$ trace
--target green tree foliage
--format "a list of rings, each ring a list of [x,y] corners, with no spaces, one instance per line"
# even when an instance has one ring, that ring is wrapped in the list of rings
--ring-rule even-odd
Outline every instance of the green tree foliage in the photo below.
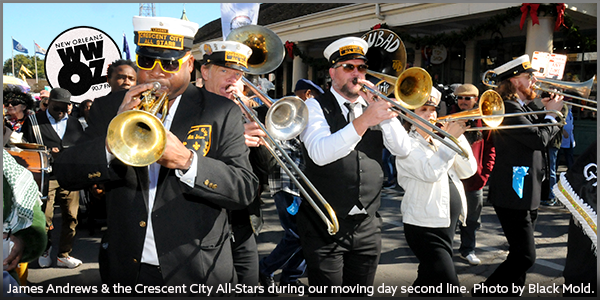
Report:
[[[33,78],[35,78],[35,74],[36,70],[35,65],[35,58],[32,56],[22,54],[18,54],[13,57],[15,62],[14,67],[15,74],[13,76],[17,77],[22,64],[34,74]],[[39,79],[46,78],[44,70],[44,57],[37,56],[37,71]],[[8,58],[4,63],[3,68],[3,74],[6,75],[12,74],[12,58]]]

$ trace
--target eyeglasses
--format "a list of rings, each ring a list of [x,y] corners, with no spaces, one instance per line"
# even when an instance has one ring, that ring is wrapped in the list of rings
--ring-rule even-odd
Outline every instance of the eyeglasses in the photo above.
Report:
[[[21,101],[15,100],[11,101],[9,101],[8,100],[7,105],[13,105],[11,106],[15,107],[21,104],[25,105],[25,103]]]
[[[457,96],[457,98],[456,96],[457,100],[466,100],[468,101],[476,97],[468,96]]]
[[[55,112],[68,112],[68,108],[69,107],[60,105],[56,105],[52,107],[52,110]]]
[[[349,64],[345,63],[344,64],[340,64],[334,67],[334,69],[336,68],[343,67],[343,70],[348,73],[352,72],[356,67],[358,71],[359,72],[365,74],[367,73],[368,65],[364,64],[358,65]]]
[[[179,70],[181,65],[189,59],[191,55],[189,52],[188,54],[181,58],[176,60],[161,59],[157,59],[144,56],[136,54],[136,63],[139,68],[143,70],[151,70],[155,67],[157,62],[159,62],[162,70],[167,73],[177,73]]]

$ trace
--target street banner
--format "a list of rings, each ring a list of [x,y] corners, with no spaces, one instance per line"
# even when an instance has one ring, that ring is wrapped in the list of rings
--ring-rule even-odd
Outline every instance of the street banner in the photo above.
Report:
[[[225,40],[229,33],[234,29],[247,25],[251,24],[256,25],[258,20],[258,16],[260,5],[260,3],[221,3],[221,19],[223,36],[223,40]]]
[[[107,80],[107,69],[112,62],[121,58],[121,52],[113,39],[103,31],[92,27],[81,26],[68,29],[60,34],[53,40],[48,48],[44,63],[45,71],[49,85],[53,88],[60,87],[68,90],[72,95],[71,101],[79,103],[87,99],[94,99],[108,94],[111,90]]]

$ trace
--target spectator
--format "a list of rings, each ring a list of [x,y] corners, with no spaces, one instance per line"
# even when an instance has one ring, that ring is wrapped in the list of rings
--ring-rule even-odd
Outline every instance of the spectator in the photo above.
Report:
[[[82,101],[79,106],[79,117],[78,119],[82,126],[84,130],[88,127],[89,110],[90,110],[93,103],[93,100],[89,99],[85,99],[87,100]]]
[[[3,101],[7,111],[7,115],[6,116],[11,126],[11,129],[15,132],[20,133],[23,124],[28,117],[28,116],[33,114],[32,108],[34,103],[32,98],[28,94],[21,92],[19,88],[11,88],[4,90]]]
[[[478,130],[474,131],[468,131],[463,134],[469,142],[477,163],[477,172],[471,177],[466,179],[462,179],[467,201],[467,207],[466,226],[460,226],[461,244],[459,248],[460,256],[472,265],[479,265],[481,262],[475,253],[476,241],[476,232],[481,226],[481,213],[483,205],[483,189],[487,182],[494,166],[495,160],[495,149],[493,145],[490,130]],[[478,106],[479,96],[479,91],[474,85],[466,83],[457,87],[454,93],[456,96],[457,104],[453,105],[450,114],[471,110]],[[473,119],[466,123],[472,127],[482,127],[483,123],[481,119]]]
[[[42,90],[41,89],[40,94],[39,110],[45,111],[46,110],[48,105],[50,92],[47,90]]]
[[[296,84],[294,90],[295,95],[304,100],[318,96],[322,95],[324,93],[323,89],[318,86],[311,81],[307,79],[299,79]]]
[[[115,92],[123,90],[127,90],[136,84],[137,80],[137,67],[135,63],[129,60],[119,59],[110,64],[107,71],[107,81],[111,87],[111,92]]]
[[[19,165],[13,157],[7,151],[3,150],[3,241],[4,245],[3,258],[3,270],[10,273],[16,281],[22,285],[26,284],[26,276],[21,278],[14,272],[18,265],[24,271],[27,267],[27,263],[36,259],[40,256],[46,247],[47,241],[44,222],[44,215],[41,209],[41,203],[39,195],[39,189],[30,171]],[[7,292],[7,286],[5,280],[4,289],[4,296],[15,295]],[[27,274],[26,270],[20,274]]]
[[[68,107],[71,103],[71,93],[64,88],[55,88],[50,93],[48,109],[44,111],[39,111],[28,119],[23,126],[23,139],[29,142],[34,142],[46,146],[55,160],[60,156],[66,148],[73,146],[83,133],[83,128],[76,118],[68,115]],[[54,209],[54,203],[59,203],[61,210],[61,217],[62,221],[57,262],[57,267],[77,268],[82,262],[78,259],[71,256],[76,229],[78,223],[79,195],[78,191],[70,191],[60,186],[56,178],[56,172],[51,172],[49,186],[48,197],[42,208],[45,212],[48,235],[48,245],[46,250],[37,261],[42,268],[51,266],[52,262],[50,255],[52,251],[51,231],[53,227]]]
[[[559,204],[559,203],[554,194],[552,188],[557,182],[557,172],[559,160],[558,158],[560,151],[562,142],[566,133],[565,126],[562,127],[561,134],[555,135],[548,147],[549,174],[549,187],[548,198],[541,201],[541,204],[545,206],[554,206]],[[568,124],[568,116],[570,115],[570,111],[566,103],[560,113],[567,117],[567,126]]]

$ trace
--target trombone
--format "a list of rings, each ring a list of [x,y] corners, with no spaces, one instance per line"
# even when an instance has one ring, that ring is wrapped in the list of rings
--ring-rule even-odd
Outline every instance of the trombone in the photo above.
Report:
[[[446,122],[451,120],[468,119],[481,119],[489,127],[472,127],[467,129],[467,131],[489,130],[500,129],[512,129],[538,127],[560,125],[566,125],[566,120],[561,112],[554,110],[550,110],[527,112],[505,114],[504,102],[499,94],[495,91],[491,90],[487,90],[482,95],[477,108],[448,115],[437,118],[434,122]],[[561,123],[556,124],[552,123],[526,124],[509,125],[501,126],[500,125],[503,121],[504,117],[522,116],[536,114],[546,114],[550,112],[554,113],[561,117]]]
[[[430,134],[433,138],[437,139],[442,143],[465,158],[468,158],[468,152],[461,147],[458,140],[455,137],[414,113],[410,110],[421,106],[426,103],[429,98],[432,87],[432,79],[425,69],[417,67],[413,67],[405,70],[396,78],[390,75],[385,74],[369,70],[366,72],[370,75],[394,85],[394,93],[399,100],[396,101],[392,100],[380,92],[363,84],[362,88],[393,105],[391,109],[397,112],[401,111],[408,115],[410,115],[413,119],[407,117],[400,113],[399,116],[410,123]],[[451,140],[453,144],[438,136],[436,132]],[[431,128],[425,128],[422,124]]]
[[[557,94],[587,102],[597,105],[597,101],[588,98],[591,92],[596,77],[595,75],[587,81],[579,83],[575,83],[564,81],[536,77],[536,80],[541,84],[545,84],[563,89],[572,90],[582,96],[580,96],[569,94],[563,92],[547,89],[540,85],[534,84],[532,88],[545,92]],[[482,79],[483,84],[490,87],[496,88],[497,86],[494,81],[488,77],[495,77],[495,72],[492,70],[488,70],[483,74]],[[598,111],[595,107],[578,103],[567,101],[562,102],[571,105],[594,111]]]
[[[302,193],[319,216],[326,223],[329,235],[335,235],[339,230],[339,223],[335,212],[331,206],[302,172],[276,140],[287,140],[295,137],[301,133],[308,124],[308,109],[303,101],[298,97],[292,96],[282,98],[275,102],[267,95],[262,92],[246,77],[242,77],[243,83],[269,108],[265,120],[266,128],[258,118],[252,109],[247,106],[238,95],[235,95],[236,100],[245,112],[244,116],[248,122],[250,117],[265,133],[267,139],[260,137],[263,143],[276,160],[280,166]],[[252,48],[252,54],[248,61],[248,73],[254,75],[266,74],[271,72],[279,66],[283,60],[285,55],[283,44],[277,35],[265,27],[256,25],[248,25],[232,30],[226,40],[240,42]],[[298,180],[296,176],[300,177],[321,203],[327,212],[329,219]],[[273,146],[277,149],[285,161],[276,152]],[[285,162],[293,169],[294,173],[286,166]]]

